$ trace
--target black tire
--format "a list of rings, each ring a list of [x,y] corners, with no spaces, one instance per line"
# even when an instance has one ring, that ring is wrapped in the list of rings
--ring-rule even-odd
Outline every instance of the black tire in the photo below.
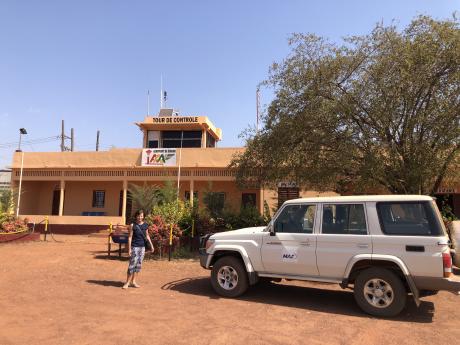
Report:
[[[357,303],[362,310],[371,315],[385,317],[390,317],[398,315],[405,308],[407,297],[407,292],[399,276],[387,269],[375,267],[367,269],[361,272],[356,279],[354,285],[354,296]],[[367,286],[368,293],[364,292]]]
[[[243,294],[248,289],[248,276],[242,261],[236,257],[230,256],[226,256],[219,259],[213,266],[211,273],[211,283],[214,290],[220,295],[226,297],[237,297]]]

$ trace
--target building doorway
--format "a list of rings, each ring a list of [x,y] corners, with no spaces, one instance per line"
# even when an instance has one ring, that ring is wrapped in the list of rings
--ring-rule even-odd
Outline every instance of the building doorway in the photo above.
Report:
[[[52,206],[52,210],[51,215],[59,215],[60,197],[60,189],[55,189],[53,192]]]

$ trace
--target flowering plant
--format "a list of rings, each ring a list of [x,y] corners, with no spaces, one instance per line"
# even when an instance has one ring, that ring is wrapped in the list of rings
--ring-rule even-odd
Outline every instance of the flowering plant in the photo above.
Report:
[[[164,244],[168,243],[170,234],[170,225],[166,224],[161,215],[149,215],[146,220],[149,225],[148,231],[149,235],[154,242]],[[177,224],[173,224],[173,241],[175,241],[182,235],[182,231]]]
[[[6,233],[21,232],[28,231],[28,225],[27,227],[28,220],[26,219],[20,219],[15,217],[15,216],[8,214],[0,214],[0,233]]]

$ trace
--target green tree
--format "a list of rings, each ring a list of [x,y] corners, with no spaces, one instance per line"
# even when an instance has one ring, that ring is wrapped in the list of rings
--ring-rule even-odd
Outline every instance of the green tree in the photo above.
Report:
[[[141,209],[145,212],[145,216],[151,213],[154,206],[158,204],[161,199],[161,194],[159,185],[150,185],[145,183],[142,185],[130,184],[128,188],[129,192],[129,198],[133,201],[133,206],[137,209]]]
[[[17,194],[19,194],[12,189],[7,189],[5,190],[1,190],[0,193],[0,213],[10,213],[14,212],[14,203],[15,197],[17,200]]]
[[[174,201],[161,204],[162,205],[157,205],[153,207],[152,215],[156,216],[160,216],[167,225],[178,225],[184,218],[189,219],[191,216],[191,208],[185,203],[179,200],[174,200]]]
[[[160,203],[172,203],[176,201],[178,197],[177,187],[176,187],[172,181],[168,180],[167,182],[166,180],[163,186],[160,190]]]
[[[418,16],[401,32],[394,26],[377,25],[370,34],[345,38],[343,44],[335,44],[315,35],[294,34],[289,41],[292,50],[289,56],[280,63],[272,66],[266,85],[274,87],[275,95],[264,116],[264,127],[259,133],[247,132],[247,151],[234,157],[230,166],[236,169],[237,181],[241,184],[267,184],[286,179],[298,182],[308,188],[336,190],[341,193],[363,191],[373,187],[383,187],[393,193],[433,193],[446,177],[458,178],[460,139],[460,32],[458,19],[438,21],[426,16]]]

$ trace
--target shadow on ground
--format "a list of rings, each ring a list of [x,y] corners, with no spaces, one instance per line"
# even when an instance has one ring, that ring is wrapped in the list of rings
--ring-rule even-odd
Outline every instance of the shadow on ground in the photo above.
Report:
[[[85,282],[92,284],[94,284],[109,287],[115,287],[120,288],[122,287],[124,283],[120,281],[101,280],[88,280]]]
[[[106,252],[105,254],[94,255],[94,259],[105,260],[112,260],[125,261],[129,261],[129,257],[127,256],[123,256],[119,257],[118,255],[114,255],[108,256]]]
[[[305,287],[272,283],[264,283],[250,287],[246,293],[237,299],[258,303],[270,304],[288,307],[304,309],[333,314],[338,314],[368,318],[373,318],[361,311],[355,302],[354,297],[352,292],[348,290],[329,290],[327,288],[319,288]],[[167,283],[161,288],[164,290],[170,290],[182,293],[209,297],[211,299],[217,299],[222,298],[213,291],[208,277],[197,277],[195,278],[187,278]],[[416,306],[411,296],[408,296],[408,302],[406,307],[399,316],[390,319],[388,320],[396,321],[427,323],[433,322],[434,306],[433,302],[422,301],[419,308]]]

